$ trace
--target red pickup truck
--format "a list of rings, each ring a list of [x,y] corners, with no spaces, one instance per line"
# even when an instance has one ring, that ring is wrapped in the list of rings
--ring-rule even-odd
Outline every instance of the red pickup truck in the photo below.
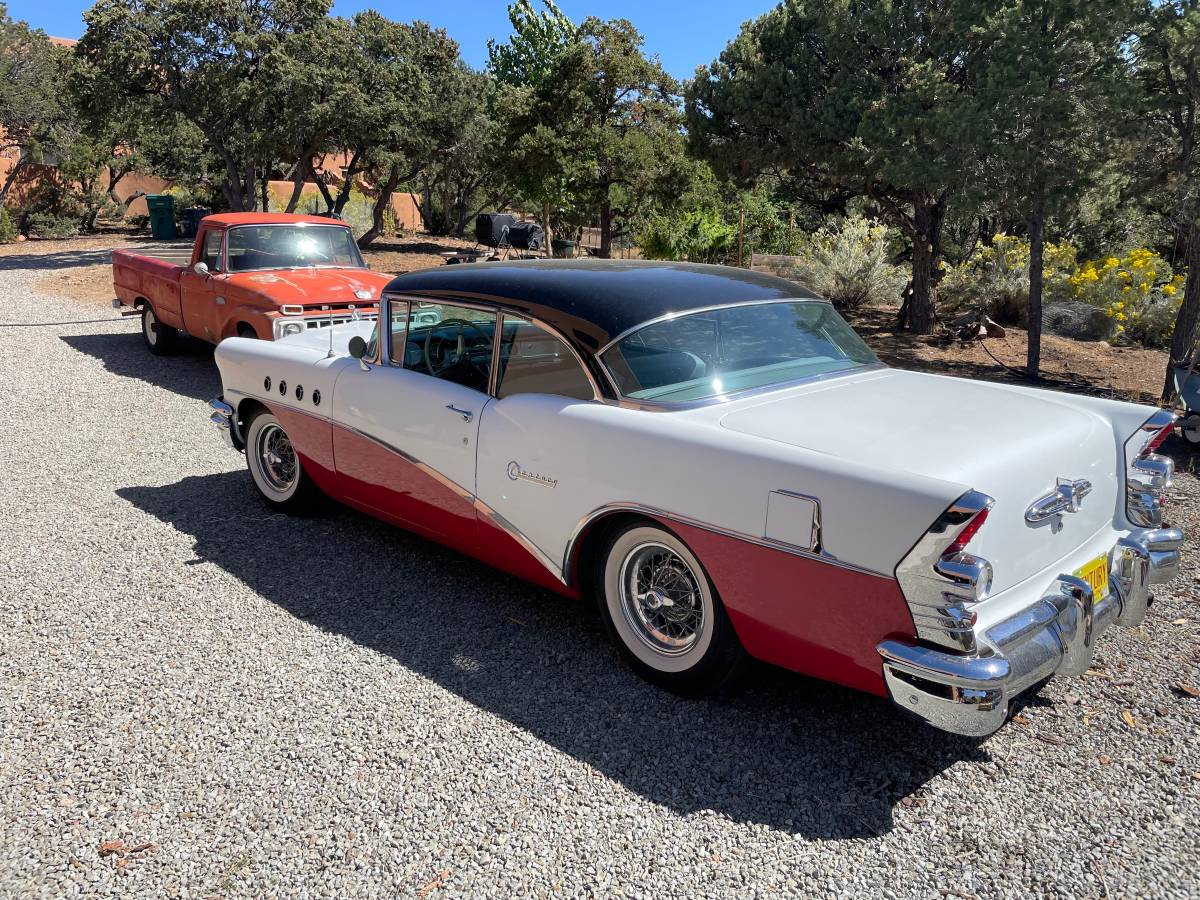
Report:
[[[141,311],[143,337],[150,352],[160,356],[170,353],[182,332],[215,344],[227,336],[239,336],[273,340],[285,335],[347,321],[357,314],[376,311],[381,292],[392,277],[368,270],[347,224],[327,218],[287,214],[234,213],[204,217],[189,258],[185,247],[156,253],[116,250],[112,255],[116,307],[124,306]]]

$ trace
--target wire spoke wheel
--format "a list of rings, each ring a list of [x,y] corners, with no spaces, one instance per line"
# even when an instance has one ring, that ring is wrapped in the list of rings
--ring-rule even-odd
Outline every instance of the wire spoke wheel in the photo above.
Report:
[[[280,493],[286,493],[295,485],[299,470],[295,451],[288,436],[279,425],[270,422],[258,431],[255,449],[263,476],[270,486]]]
[[[686,561],[668,546],[656,543],[646,543],[633,547],[621,564],[620,581],[621,608],[627,623],[639,639],[656,652],[667,655],[683,654],[693,647],[703,634],[705,628],[704,605],[698,578]]]

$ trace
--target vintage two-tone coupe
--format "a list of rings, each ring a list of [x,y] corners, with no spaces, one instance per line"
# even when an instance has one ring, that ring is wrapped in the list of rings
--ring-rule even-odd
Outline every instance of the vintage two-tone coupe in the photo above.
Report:
[[[594,598],[617,646],[635,670],[661,686],[693,695],[722,684],[747,656],[886,697],[939,728],[985,736],[1003,724],[1013,696],[1053,675],[1084,673],[1102,631],[1143,622],[1153,585],[1177,574],[1182,534],[1162,521],[1173,465],[1154,451],[1172,426],[1172,414],[1135,404],[904,371],[884,366],[828,303],[790,282],[737,269],[686,264],[564,260],[482,264],[426,270],[396,277],[386,289],[378,322],[356,322],[271,343],[231,338],[216,349],[224,390],[211,417],[246,455],[252,483],[272,507],[301,512],[321,493],[570,597]]]

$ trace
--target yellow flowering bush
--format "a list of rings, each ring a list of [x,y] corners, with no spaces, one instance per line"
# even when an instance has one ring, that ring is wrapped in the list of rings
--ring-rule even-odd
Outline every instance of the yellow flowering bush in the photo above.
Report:
[[[1029,291],[1029,268],[1030,245],[1027,239],[1002,233],[994,235],[990,244],[978,246],[962,264],[948,268],[939,286],[939,298],[944,308],[952,312],[969,308],[980,309],[998,321],[1011,323],[1026,322]],[[1076,266],[1076,249],[1068,243],[1057,244],[1046,242],[1043,253],[1043,295],[1047,301],[1061,297],[1065,292],[1066,281]]]
[[[1182,296],[1185,275],[1174,273],[1166,260],[1149,249],[1136,247],[1123,257],[1110,256],[1102,260],[1085,262],[1068,278],[1067,283],[1071,297],[1101,308],[1115,323],[1114,337],[1155,347],[1165,347],[1169,342]]]
[[[1169,262],[1152,250],[1137,247],[1123,256],[1078,263],[1074,246],[1066,243],[1046,243],[1044,251],[1044,303],[1080,301],[1102,310],[1113,323],[1112,339],[1164,348],[1169,342],[1183,294],[1185,274],[1173,272]],[[967,308],[980,309],[999,321],[1026,323],[1029,285],[1028,272],[1030,248],[1026,238],[997,233],[989,246],[978,246],[962,264],[947,268],[938,290],[941,308],[952,313]]]

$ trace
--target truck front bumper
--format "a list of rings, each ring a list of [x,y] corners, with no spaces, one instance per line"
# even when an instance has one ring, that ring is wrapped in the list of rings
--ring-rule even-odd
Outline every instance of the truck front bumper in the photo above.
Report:
[[[986,630],[988,649],[976,655],[964,655],[898,640],[886,640],[876,647],[882,658],[885,682],[893,702],[938,728],[963,735],[984,736],[996,731],[1007,718],[1010,701],[1025,689],[1056,674],[1083,675],[1090,666],[1097,637],[1113,624],[1134,627],[1141,622],[1152,599],[1151,585],[1168,581],[1178,574],[1183,533],[1175,527],[1141,531],[1120,540],[1110,553],[1110,591],[1097,600],[1089,584],[1074,575],[1058,575],[1038,602]]]

